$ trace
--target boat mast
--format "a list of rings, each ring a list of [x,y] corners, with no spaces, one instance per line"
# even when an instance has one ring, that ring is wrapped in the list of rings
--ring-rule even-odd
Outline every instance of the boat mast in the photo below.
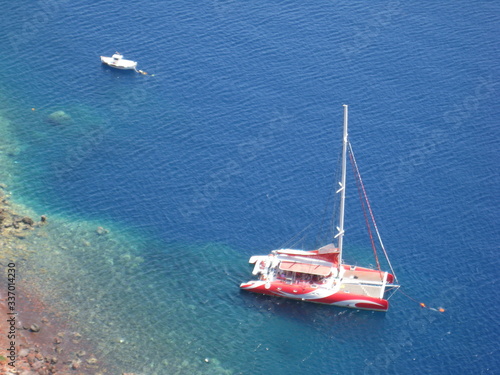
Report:
[[[338,238],[339,259],[339,269],[342,262],[343,243],[344,231],[344,222],[345,200],[346,176],[346,159],[347,155],[348,135],[348,105],[343,105],[344,109],[343,136],[342,159],[342,169],[341,180],[339,183],[340,187],[336,192],[341,194],[340,199],[340,211],[339,224],[335,238]]]

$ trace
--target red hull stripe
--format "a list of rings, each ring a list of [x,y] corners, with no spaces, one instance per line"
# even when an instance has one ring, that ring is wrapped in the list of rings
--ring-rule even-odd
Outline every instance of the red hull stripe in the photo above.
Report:
[[[349,293],[339,292],[335,292],[319,288],[306,287],[281,283],[271,283],[266,286],[263,282],[248,282],[250,283],[241,284],[241,288],[256,293],[304,301],[353,308],[369,310],[388,311],[388,301],[383,299],[375,298],[364,295],[357,295]]]

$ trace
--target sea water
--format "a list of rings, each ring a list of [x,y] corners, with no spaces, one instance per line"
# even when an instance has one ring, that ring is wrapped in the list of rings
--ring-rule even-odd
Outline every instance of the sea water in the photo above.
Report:
[[[498,127],[498,4],[494,2],[413,3],[393,2],[245,2],[228,0],[159,2],[144,0],[128,3],[47,0],[4,4],[0,20],[4,36],[0,61],[2,164],[0,176],[18,202],[49,218],[49,223],[22,246],[30,255],[22,269],[23,279],[88,338],[113,371],[165,374],[425,373],[494,373],[498,366],[498,293],[495,284],[498,273]],[[264,297],[240,292],[237,285],[251,277],[248,257],[287,245],[312,248],[330,241],[321,230],[335,183],[342,122],[342,104],[350,104],[350,137],[379,226],[404,292],[429,306],[446,308],[444,314],[424,308],[399,293],[394,296],[388,313],[365,312]],[[374,265],[368,240],[353,183],[347,193],[345,259],[359,265]],[[149,75],[118,71],[101,66],[98,55],[110,55],[118,50]],[[60,123],[47,122],[49,114],[61,110],[71,117]]]

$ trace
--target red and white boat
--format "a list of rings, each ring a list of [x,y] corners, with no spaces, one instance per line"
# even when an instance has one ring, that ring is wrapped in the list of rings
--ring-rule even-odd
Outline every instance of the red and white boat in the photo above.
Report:
[[[309,251],[292,249],[273,250],[270,254],[262,256],[251,256],[249,263],[254,264],[253,273],[256,279],[239,285],[242,289],[261,294],[350,308],[367,310],[388,311],[389,303],[386,295],[400,288],[380,237],[348,139],[348,106],[344,104],[344,118],[341,179],[337,193],[340,194],[339,220],[335,237],[336,245],[329,244],[318,249]],[[377,270],[344,264],[342,260],[344,231],[344,222],[346,179],[346,161],[348,151],[353,166],[360,190],[360,194],[364,199],[365,217],[371,219],[372,224],[368,226],[377,265]],[[379,263],[375,244],[371,230],[373,225],[375,231],[391,272],[382,271]]]

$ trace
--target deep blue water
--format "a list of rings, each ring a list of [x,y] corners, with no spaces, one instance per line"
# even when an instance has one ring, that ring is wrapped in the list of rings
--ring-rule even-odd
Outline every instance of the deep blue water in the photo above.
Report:
[[[162,339],[159,351],[148,347],[146,356],[126,365],[144,372],[144,358],[158,365],[149,372],[170,373],[158,361],[158,352],[176,346],[187,361],[207,357],[219,359],[222,368],[239,374],[360,373],[496,373],[498,365],[498,216],[498,153],[499,3],[491,1],[417,2],[315,2],[210,0],[203,2],[141,0],[130,3],[49,0],[3,4],[0,19],[3,34],[0,61],[0,89],[8,99],[6,116],[22,149],[15,157],[17,179],[10,188],[20,200],[42,212],[78,220],[109,222],[138,238],[137,252],[144,260],[138,275],[116,275],[136,284],[136,293],[120,301],[117,325],[128,319],[160,337],[175,336],[175,344]],[[338,154],[344,102],[350,105],[350,136],[383,237],[404,291],[433,307],[445,307],[445,314],[423,309],[399,293],[394,296],[387,314],[352,311],[241,294],[237,284],[249,278],[248,255],[265,253],[284,244],[311,224],[320,222],[333,185]],[[346,257],[353,262],[369,259],[370,249],[362,230],[362,215],[357,213],[355,188],[348,191]],[[99,55],[109,55],[118,50],[152,75],[109,70],[100,65]],[[70,123],[58,127],[47,122],[46,116],[59,109],[73,116]],[[160,306],[174,287],[176,306],[168,317]],[[317,245],[313,231],[300,245],[311,247]],[[134,315],[143,302],[147,304],[145,316]],[[185,284],[171,276],[190,278]],[[147,284],[152,289],[138,299]],[[110,277],[96,269],[96,277]]]

